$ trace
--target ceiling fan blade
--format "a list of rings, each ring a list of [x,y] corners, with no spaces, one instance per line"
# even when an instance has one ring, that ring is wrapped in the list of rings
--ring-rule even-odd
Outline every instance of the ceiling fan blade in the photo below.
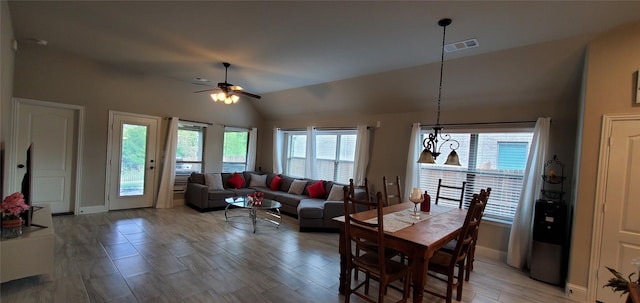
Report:
[[[257,99],[261,99],[261,96],[254,94],[243,91],[238,90],[234,90],[233,93],[238,94],[244,95],[250,97]]]
[[[204,92],[215,91],[219,89],[217,88],[211,88],[213,89],[209,89],[197,91],[193,92],[195,93],[200,93]]]

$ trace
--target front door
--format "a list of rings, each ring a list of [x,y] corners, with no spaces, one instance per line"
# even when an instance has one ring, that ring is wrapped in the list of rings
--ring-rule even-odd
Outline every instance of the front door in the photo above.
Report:
[[[137,115],[124,113],[110,112],[110,143],[108,165],[108,187],[107,202],[110,210],[149,207],[153,205],[155,189],[156,171],[156,147],[158,139],[158,126],[160,118],[156,117]]]
[[[75,155],[77,146],[76,131],[78,124],[77,109],[63,107],[53,103],[43,102],[31,102],[19,100],[14,104],[17,108],[17,119],[15,131],[16,145],[16,167],[14,179],[14,184],[21,184],[27,169],[27,149],[32,145],[31,162],[33,166],[31,184],[33,192],[30,198],[32,204],[36,206],[50,206],[52,213],[65,213],[74,211],[73,201],[75,196],[74,189],[76,161]]]
[[[640,221],[638,217],[640,213],[640,165],[640,117],[635,120],[620,120],[612,122],[610,133],[602,136],[610,136],[609,156],[607,162],[608,167],[605,185],[601,250],[596,284],[597,292],[597,301],[607,303],[624,302],[626,297],[618,293],[614,293],[610,287],[602,288],[612,276],[605,267],[610,267],[622,273],[624,277],[637,270],[631,263],[632,259],[640,257]],[[638,279],[638,272],[633,278]]]

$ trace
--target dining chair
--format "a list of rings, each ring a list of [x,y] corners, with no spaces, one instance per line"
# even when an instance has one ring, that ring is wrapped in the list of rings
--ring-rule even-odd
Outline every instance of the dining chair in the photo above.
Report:
[[[478,228],[473,236],[473,241],[470,247],[469,252],[467,255],[467,259],[465,263],[465,281],[469,281],[470,273],[473,269],[473,265],[476,245],[479,232],[479,226],[482,221],[482,218],[491,190],[490,186],[486,190],[482,188],[478,195],[473,195],[478,197],[483,204],[477,218],[478,222]],[[446,252],[451,253],[453,252],[457,243],[457,240],[452,240],[440,249]]]
[[[376,202],[354,199],[350,194],[345,186],[344,193],[344,199],[345,221],[344,226],[345,234],[346,266],[347,272],[345,302],[349,303],[352,293],[368,302],[384,302],[384,297],[387,291],[387,287],[392,281],[400,280],[404,282],[402,299],[397,302],[407,302],[410,291],[410,266],[397,262],[385,256],[385,239],[383,217],[383,201],[382,194],[378,191]],[[354,216],[352,204],[375,208],[377,212],[376,220],[362,220]],[[370,281],[373,277],[378,279],[379,285],[377,298],[369,295]],[[358,283],[351,278],[351,271],[362,271],[366,274],[364,280]],[[353,247],[358,247],[361,251],[357,253]],[[352,282],[357,283],[352,288]],[[364,291],[360,290],[364,285]]]
[[[403,202],[401,185],[399,176],[396,176],[395,182],[389,181],[384,175],[383,177],[384,206],[389,206],[392,201],[390,200],[395,200],[398,204]]]
[[[454,202],[458,202],[459,208],[462,208],[464,197],[466,185],[467,181],[463,181],[461,186],[449,185],[443,184],[442,179],[438,179],[438,186],[435,201],[436,206],[440,199]]]
[[[456,300],[460,301],[462,297],[462,292],[464,280],[465,265],[465,261],[471,245],[473,241],[473,236],[479,226],[478,216],[483,206],[483,204],[477,195],[474,195],[468,210],[463,224],[461,230],[456,239],[456,245],[453,252],[450,253],[443,250],[436,251],[429,261],[429,275],[437,279],[447,283],[446,294],[442,294],[425,288],[425,292],[445,299],[447,303],[451,303],[453,296],[453,290],[456,289]]]
[[[483,202],[482,207],[477,219],[478,221],[478,226],[473,237],[472,243],[468,253],[467,260],[465,264],[465,280],[469,282],[470,273],[473,269],[473,265],[475,257],[475,252],[479,230],[480,223],[482,222],[482,218],[491,192],[491,186],[486,189],[487,190],[481,189],[479,196],[480,201]]]

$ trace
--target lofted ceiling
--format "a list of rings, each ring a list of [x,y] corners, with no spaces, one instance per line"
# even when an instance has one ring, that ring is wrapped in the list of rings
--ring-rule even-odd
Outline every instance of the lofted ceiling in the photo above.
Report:
[[[108,64],[141,71],[192,84],[195,77],[210,79],[213,84],[224,80],[223,62],[230,62],[229,82],[243,86],[247,91],[263,94],[439,62],[442,31],[436,22],[443,17],[453,18],[453,24],[447,28],[447,43],[473,38],[479,40],[479,47],[447,54],[447,60],[473,56],[585,35],[593,35],[623,24],[639,20],[640,1],[433,1],[186,1],[10,1],[9,5],[17,43],[35,43],[35,39],[48,40],[47,47],[70,52]]]

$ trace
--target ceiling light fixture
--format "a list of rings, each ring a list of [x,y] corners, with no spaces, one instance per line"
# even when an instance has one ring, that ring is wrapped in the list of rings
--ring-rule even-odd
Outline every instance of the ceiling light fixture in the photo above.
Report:
[[[239,99],[240,98],[236,95],[229,94],[228,92],[222,91],[218,93],[214,93],[210,95],[211,97],[214,102],[218,102],[219,101],[224,102],[224,104],[228,104],[237,103]]]
[[[441,153],[440,151],[443,146],[448,144],[451,151],[448,156],[446,162],[443,164],[450,165],[455,165],[460,166],[459,158],[456,150],[459,146],[459,142],[451,138],[449,134],[441,135],[442,128],[440,124],[440,119],[441,97],[443,77],[443,69],[445,45],[446,27],[452,23],[452,19],[446,18],[438,21],[439,26],[443,27],[442,49],[441,54],[439,88],[438,95],[437,120],[432,133],[428,134],[428,137],[423,140],[424,149],[421,154],[418,163],[422,163],[435,164],[435,160]],[[438,145],[438,139],[442,140],[442,144]]]

